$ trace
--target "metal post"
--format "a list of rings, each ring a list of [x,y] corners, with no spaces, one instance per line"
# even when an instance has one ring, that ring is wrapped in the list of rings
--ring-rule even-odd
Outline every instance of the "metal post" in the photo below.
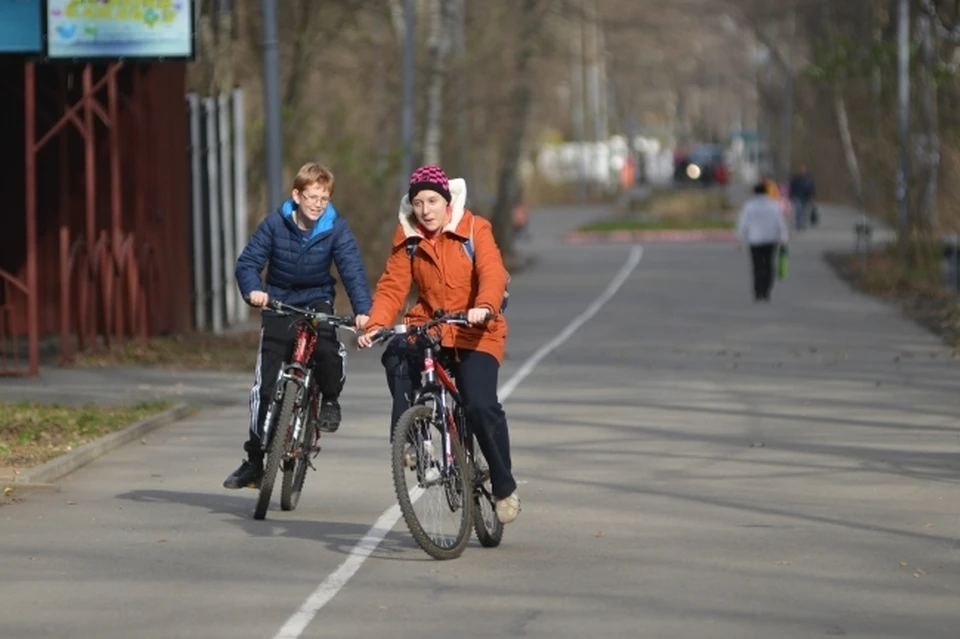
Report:
[[[898,109],[900,150],[896,184],[897,215],[899,242],[899,256],[902,262],[906,262],[907,254],[908,213],[907,204],[907,180],[909,156],[909,104],[910,82],[909,55],[909,0],[899,0],[898,35]]]
[[[404,15],[405,21],[402,74],[403,86],[403,95],[401,128],[403,156],[401,169],[400,184],[401,193],[406,192],[409,177],[413,170],[413,146],[414,124],[413,103],[414,97],[415,17],[415,0],[405,0],[404,7]]]
[[[235,215],[234,228],[235,254],[238,258],[246,244],[248,236],[248,214],[247,201],[245,121],[244,93],[242,88],[234,88],[233,93],[234,179],[234,211]],[[240,324],[249,318],[249,308],[239,297],[238,289],[236,293],[238,301],[235,321]]]
[[[203,183],[201,164],[201,117],[199,96],[195,93],[190,93],[186,96],[189,107],[192,190],[193,264],[194,268],[194,315],[195,329],[200,330],[207,326],[206,305],[206,268],[204,250],[205,241],[204,232]]]
[[[70,179],[69,138],[64,132],[59,135],[59,192],[58,197],[59,203],[58,214],[60,261],[60,312],[61,334],[61,359],[65,362],[71,358],[70,296],[71,292],[70,263],[70,199]],[[58,69],[58,105],[60,113],[66,112],[68,108],[67,89],[67,72],[63,69]],[[80,321],[77,325],[78,338],[82,331]]]
[[[222,92],[218,97],[218,116],[220,180],[218,185],[221,190],[222,204],[223,254],[223,279],[225,306],[225,321],[227,326],[234,324],[238,300],[237,295],[237,288],[234,276],[235,253],[234,232],[233,188],[232,177],[230,122],[229,97]]]
[[[457,98],[458,162],[460,174],[469,184],[472,173],[468,168],[469,157],[473,154],[468,151],[468,84],[464,70],[465,54],[465,22],[466,10],[465,3],[461,2],[458,6],[459,12],[456,19],[455,30],[456,63],[458,70],[456,88]]]
[[[276,0],[262,0],[262,39],[263,53],[265,137],[268,185],[268,207],[277,205],[281,201],[282,189],[283,148],[279,79],[280,73],[278,45],[278,33],[276,9]]]
[[[34,376],[39,374],[38,286],[37,253],[37,192],[36,157],[37,150],[35,97],[36,92],[35,64],[28,62],[25,66],[24,82],[26,101],[24,135],[25,133],[26,205],[26,275],[27,299],[27,320],[29,375]]]
[[[596,145],[586,142],[587,122],[596,123],[595,117],[596,113],[594,99],[593,101],[594,91],[593,77],[594,63],[592,56],[592,49],[589,40],[593,31],[587,23],[586,7],[581,7],[580,36],[581,40],[580,59],[581,69],[583,74],[582,87],[585,108],[583,143],[582,148],[584,153],[585,173],[585,188],[588,194],[594,192],[595,168],[595,151]]]
[[[796,38],[796,13],[795,9],[790,12],[789,23],[788,52],[786,59],[787,64],[785,85],[783,133],[784,137],[782,152],[782,179],[789,180],[792,161],[792,132],[794,101],[793,97],[794,89],[793,54]]]
[[[949,237],[951,269],[951,293],[956,294],[960,289],[960,255],[957,254],[960,249],[960,239],[957,234],[951,234]]]
[[[221,225],[222,215],[219,187],[219,176],[217,134],[217,112],[215,98],[208,97],[203,100],[206,119],[207,180],[209,205],[209,236],[211,274],[210,278],[212,315],[212,330],[217,336],[223,332],[223,299],[224,287]]]
[[[571,104],[572,130],[574,138],[576,151],[575,156],[577,183],[577,198],[581,201],[586,200],[586,159],[584,145],[585,118],[584,101],[582,19],[582,13],[576,27],[576,33],[570,39],[572,44],[571,55]]]
[[[110,238],[113,258],[117,263],[121,256],[120,250],[123,235],[122,226],[121,159],[119,110],[116,74],[111,73],[107,82],[109,133],[111,223],[111,233]],[[124,337],[124,310],[123,293],[113,287],[108,297],[109,306],[105,316],[107,320],[105,327],[108,333],[113,328],[113,339],[118,342]],[[127,299],[127,308],[130,325],[129,336],[134,337],[133,326],[136,300]],[[118,69],[123,63],[115,65]]]

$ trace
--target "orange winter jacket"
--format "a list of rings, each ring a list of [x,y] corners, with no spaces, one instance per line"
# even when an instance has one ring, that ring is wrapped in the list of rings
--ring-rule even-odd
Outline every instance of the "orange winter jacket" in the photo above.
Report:
[[[452,179],[450,183],[452,211],[451,221],[431,241],[424,238],[418,229],[407,195],[402,200],[399,215],[400,221],[393,238],[392,250],[374,294],[368,329],[376,329],[391,325],[402,309],[413,283],[417,284],[418,300],[404,317],[404,323],[420,324],[432,320],[434,311],[458,312],[477,307],[488,307],[496,316],[484,326],[472,327],[442,326],[442,346],[486,352],[502,363],[508,329],[506,320],[499,312],[509,278],[489,222],[465,209],[466,185],[463,179]],[[474,262],[464,246],[473,229]],[[410,238],[420,238],[412,257],[408,254],[407,243]]]

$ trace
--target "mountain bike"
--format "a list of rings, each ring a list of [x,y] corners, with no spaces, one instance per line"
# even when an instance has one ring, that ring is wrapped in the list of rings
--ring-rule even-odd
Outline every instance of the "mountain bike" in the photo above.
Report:
[[[504,527],[497,517],[488,464],[467,419],[461,396],[451,373],[453,366],[440,346],[440,338],[435,329],[445,324],[468,326],[465,313],[446,314],[438,310],[434,320],[421,325],[402,325],[378,331],[373,341],[382,343],[400,334],[423,361],[422,383],[411,398],[410,407],[399,418],[393,434],[392,467],[395,490],[404,520],[418,545],[430,556],[439,560],[454,559],[461,555],[469,542],[471,525],[484,548],[500,545]],[[439,518],[448,511],[455,516],[451,531],[439,523],[437,532],[429,531],[428,517]],[[426,506],[423,516],[419,515],[414,507],[418,501]],[[439,488],[435,496],[430,491]]]
[[[311,364],[321,323],[354,331],[354,318],[331,315],[310,309],[301,308],[272,300],[267,307],[281,314],[297,316],[297,327],[292,358],[282,366],[277,378],[275,394],[267,410],[261,436],[261,446],[265,456],[264,468],[253,518],[260,520],[264,519],[270,503],[277,472],[282,469],[280,504],[283,511],[294,510],[298,504],[308,469],[316,470],[313,461],[321,450],[319,443],[321,435],[318,428],[321,397]]]

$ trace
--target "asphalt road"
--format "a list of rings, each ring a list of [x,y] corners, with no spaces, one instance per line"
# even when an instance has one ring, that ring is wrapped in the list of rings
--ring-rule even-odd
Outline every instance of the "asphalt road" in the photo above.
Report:
[[[960,366],[934,337],[835,280],[818,257],[824,247],[850,244],[852,219],[839,210],[826,210],[825,227],[794,240],[791,276],[776,287],[771,305],[752,302],[745,256],[726,243],[644,246],[641,251],[631,246],[563,246],[555,238],[585,213],[555,209],[532,217],[537,265],[511,285],[509,356],[502,372],[523,510],[498,549],[482,549],[475,541],[458,561],[434,562],[414,545],[402,521],[387,531],[371,530],[377,520],[391,524],[392,493],[386,440],[388,401],[377,353],[351,354],[341,432],[324,437],[325,447],[297,510],[252,521],[254,491],[225,491],[219,484],[238,462],[246,418],[244,379],[219,376],[221,404],[112,453],[65,479],[61,493],[30,495],[21,503],[0,507],[1,637],[15,639],[362,637],[696,637],[786,639],[826,636],[957,639],[960,626],[960,454]]]

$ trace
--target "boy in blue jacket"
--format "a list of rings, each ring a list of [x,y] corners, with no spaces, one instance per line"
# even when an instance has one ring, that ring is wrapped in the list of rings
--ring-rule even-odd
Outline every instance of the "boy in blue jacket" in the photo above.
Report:
[[[252,306],[264,308],[271,299],[332,314],[336,280],[330,273],[334,263],[344,282],[359,328],[364,325],[371,306],[371,295],[358,245],[348,223],[339,215],[330,201],[335,181],[332,171],[314,162],[302,166],[294,181],[292,197],[261,222],[237,261],[235,274],[241,294]],[[262,315],[260,344],[253,387],[250,394],[250,434],[244,446],[248,457],[224,482],[224,487],[234,489],[257,486],[262,475],[263,461],[260,434],[281,365],[291,356],[296,327],[290,318],[265,309]],[[322,400],[318,427],[321,432],[336,433],[341,419],[338,398],[344,385],[346,352],[333,327],[321,327],[314,355],[314,369]],[[269,260],[265,287],[260,274]]]

